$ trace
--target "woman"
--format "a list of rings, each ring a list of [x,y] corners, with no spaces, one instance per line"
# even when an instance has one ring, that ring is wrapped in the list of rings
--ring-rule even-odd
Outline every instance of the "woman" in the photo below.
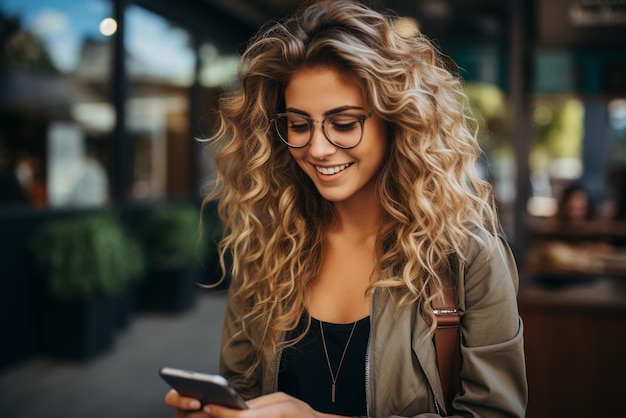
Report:
[[[322,1],[300,10],[291,19],[269,25],[254,38],[242,58],[241,88],[222,100],[220,128],[212,140],[219,148],[217,159],[218,181],[219,210],[229,232],[222,241],[222,254],[232,253],[232,277],[222,343],[221,372],[248,402],[249,410],[237,411],[210,404],[200,411],[197,400],[181,397],[173,390],[166,395],[166,403],[176,407],[176,417],[363,416],[431,416],[459,414],[465,416],[524,416],[526,397],[522,328],[516,305],[517,274],[514,259],[500,233],[489,184],[477,177],[475,164],[480,151],[468,117],[461,83],[445,68],[434,47],[420,34],[404,38],[394,32],[390,19],[353,1]],[[431,302],[446,287],[453,287],[462,320],[462,389],[453,402],[453,411],[445,411],[432,336],[436,324]]]
[[[557,216],[560,222],[567,223],[578,223],[591,220],[595,217],[593,204],[590,193],[588,191],[581,183],[575,182],[569,185],[563,190],[559,204]]]

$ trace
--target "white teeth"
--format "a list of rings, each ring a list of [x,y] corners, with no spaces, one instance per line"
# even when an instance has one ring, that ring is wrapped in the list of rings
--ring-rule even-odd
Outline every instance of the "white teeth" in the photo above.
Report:
[[[339,166],[333,167],[323,167],[315,166],[316,170],[320,173],[326,175],[332,175],[337,173],[343,170],[349,166],[349,164],[344,164]]]

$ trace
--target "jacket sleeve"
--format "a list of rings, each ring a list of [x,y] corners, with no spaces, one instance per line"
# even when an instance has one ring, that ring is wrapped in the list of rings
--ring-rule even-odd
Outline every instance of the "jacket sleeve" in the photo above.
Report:
[[[237,282],[233,280],[229,288],[221,343],[220,360],[220,372],[229,382],[236,391],[246,400],[252,399],[261,395],[261,382],[259,368],[257,368],[251,377],[247,378],[244,375],[254,362],[256,351],[243,329],[240,319],[244,308],[242,304],[236,297],[236,292],[239,286]]]
[[[502,237],[480,236],[486,245],[471,244],[469,249],[466,262],[462,264],[458,280],[458,307],[461,313],[461,348],[462,358],[461,381],[461,393],[453,400],[453,408],[464,416],[483,417],[525,417],[527,398],[526,368],[523,346],[523,325],[518,313],[517,294],[519,282],[516,264],[511,250]]]

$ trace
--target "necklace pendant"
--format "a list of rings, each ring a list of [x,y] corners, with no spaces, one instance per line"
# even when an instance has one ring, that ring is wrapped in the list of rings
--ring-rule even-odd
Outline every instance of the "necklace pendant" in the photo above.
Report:
[[[352,329],[349,336],[343,351],[336,373],[333,373],[326,345],[322,323],[320,320],[320,332],[323,345],[324,352],[327,362],[332,382],[331,391],[331,402],[335,404],[336,387],[336,383],[347,349],[356,327],[358,321],[355,321],[352,326]]]

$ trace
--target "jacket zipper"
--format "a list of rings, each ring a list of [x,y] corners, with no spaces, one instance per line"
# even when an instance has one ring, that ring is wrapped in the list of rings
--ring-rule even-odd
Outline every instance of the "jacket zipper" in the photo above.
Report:
[[[370,369],[371,349],[371,345],[373,338],[373,333],[374,329],[373,324],[374,307],[375,287],[372,291],[372,297],[370,309],[370,315],[369,319],[370,323],[370,331],[366,350],[365,367],[365,379],[366,389],[365,393],[366,397],[366,412],[368,417],[372,416],[371,415],[371,407],[370,403],[371,399],[370,394],[371,389],[370,378]]]
[[[447,416],[447,414],[445,415],[443,415],[440,407],[438,402],[436,398],[436,394],[435,394],[434,390],[432,390],[436,412],[439,415],[443,417],[443,416]]]
[[[278,391],[278,379],[280,367],[280,364],[282,359],[283,349],[281,348],[277,354],[276,359],[274,377],[273,391],[274,393]],[[281,344],[285,341],[286,337],[286,332],[283,332],[281,336],[280,342]]]

